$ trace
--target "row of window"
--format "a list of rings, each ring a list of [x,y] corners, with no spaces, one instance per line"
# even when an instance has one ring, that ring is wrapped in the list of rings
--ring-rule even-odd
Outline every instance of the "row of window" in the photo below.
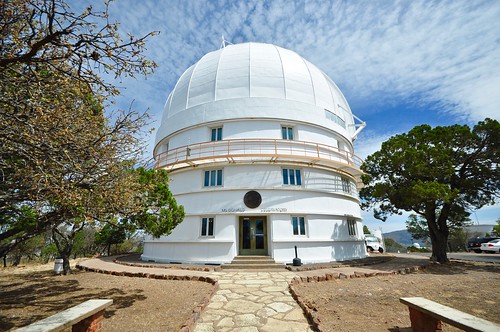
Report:
[[[204,172],[204,187],[222,186],[223,182],[223,169],[218,169],[216,170],[208,170]],[[295,185],[299,186],[302,185],[301,175],[301,171],[298,169],[282,169],[283,179],[283,185]]]
[[[282,185],[301,186],[302,184],[302,177],[300,169],[293,169],[284,168],[282,171]],[[223,169],[217,169],[215,170],[208,170],[204,172],[204,187],[223,186]],[[352,193],[353,189],[349,180],[345,178],[341,178],[342,190],[344,192],[350,194]]]
[[[327,119],[334,122],[338,124],[344,128],[346,128],[346,124],[344,120],[337,115],[330,111],[325,109],[325,115]]]
[[[293,235],[300,236],[306,236],[306,221],[305,217],[301,216],[292,216],[291,221],[292,225]],[[201,217],[201,237],[210,237],[214,236],[214,231],[215,217]],[[353,219],[347,219],[348,232],[349,236],[356,236],[357,232],[356,231],[356,221]]]
[[[294,128],[289,126],[282,126],[281,130],[282,134],[282,139],[287,140],[294,140]],[[216,128],[212,128],[211,131],[211,141],[219,141],[223,139],[222,131],[223,129],[222,127],[218,127]],[[345,122],[336,115],[326,110],[327,114],[327,118],[329,119],[333,119],[333,117],[337,117],[335,118],[335,122],[341,124],[341,126],[343,122],[343,127],[345,127]],[[328,114],[332,114],[329,117]]]

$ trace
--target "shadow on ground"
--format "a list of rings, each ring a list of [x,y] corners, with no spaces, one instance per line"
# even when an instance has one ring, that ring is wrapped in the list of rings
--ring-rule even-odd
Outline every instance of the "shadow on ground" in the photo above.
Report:
[[[132,306],[134,302],[145,300],[145,296],[141,294],[143,290],[137,289],[132,292],[125,292],[117,288],[104,290],[94,289],[88,289],[81,287],[78,281],[73,279],[69,276],[56,276],[51,272],[46,271],[19,275],[10,275],[0,276],[0,285],[2,289],[0,299],[0,306],[2,313],[0,316],[0,331],[5,331],[10,329],[15,326],[23,326],[27,325],[88,300],[98,298],[113,298],[113,305],[106,310],[105,317],[108,318],[114,315],[116,310]],[[5,313],[10,309],[34,310],[30,315],[14,316]],[[83,273],[85,272],[74,271],[73,274]],[[35,307],[44,309],[39,310],[33,309]]]

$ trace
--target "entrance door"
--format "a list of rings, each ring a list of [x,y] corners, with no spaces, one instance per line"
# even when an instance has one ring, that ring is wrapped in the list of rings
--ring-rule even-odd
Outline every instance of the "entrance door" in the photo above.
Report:
[[[267,232],[266,217],[240,217],[239,222],[239,255],[267,255]]]

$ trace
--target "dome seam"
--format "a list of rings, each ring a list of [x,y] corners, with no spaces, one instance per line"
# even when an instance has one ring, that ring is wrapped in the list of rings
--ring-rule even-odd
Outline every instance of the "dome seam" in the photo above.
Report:
[[[220,55],[218,59],[216,69],[214,81],[214,102],[218,100],[217,97],[218,81],[219,75],[219,71],[221,60],[225,51],[226,47],[223,47],[220,52]]]
[[[303,57],[299,56],[303,62],[306,67],[309,74],[309,77],[311,84],[313,92],[314,103],[317,107],[318,106],[316,94],[314,81],[309,67],[308,64],[308,63]]]
[[[248,95],[250,99],[252,96],[251,71],[252,64],[251,63],[252,59],[251,54],[251,49],[252,43],[249,43],[248,52],[248,59],[249,57],[248,66]]]
[[[284,71],[284,67],[282,57],[279,49],[276,45],[272,45],[276,50],[277,51],[280,62],[283,81],[284,99],[287,100],[287,96],[286,81]]]
[[[188,109],[189,107],[189,102],[191,90],[191,84],[193,80],[193,78],[195,74],[196,69],[198,66],[207,55],[206,53],[199,61],[198,60],[194,66],[193,70],[189,79],[189,82],[187,88],[186,100],[185,109]]]

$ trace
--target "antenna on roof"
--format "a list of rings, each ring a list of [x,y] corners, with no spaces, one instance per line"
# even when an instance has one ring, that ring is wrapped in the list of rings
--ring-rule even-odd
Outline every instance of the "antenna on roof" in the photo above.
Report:
[[[226,46],[226,44],[234,45],[232,43],[226,40],[225,40],[223,35],[221,35],[221,44],[220,48],[225,48]]]

